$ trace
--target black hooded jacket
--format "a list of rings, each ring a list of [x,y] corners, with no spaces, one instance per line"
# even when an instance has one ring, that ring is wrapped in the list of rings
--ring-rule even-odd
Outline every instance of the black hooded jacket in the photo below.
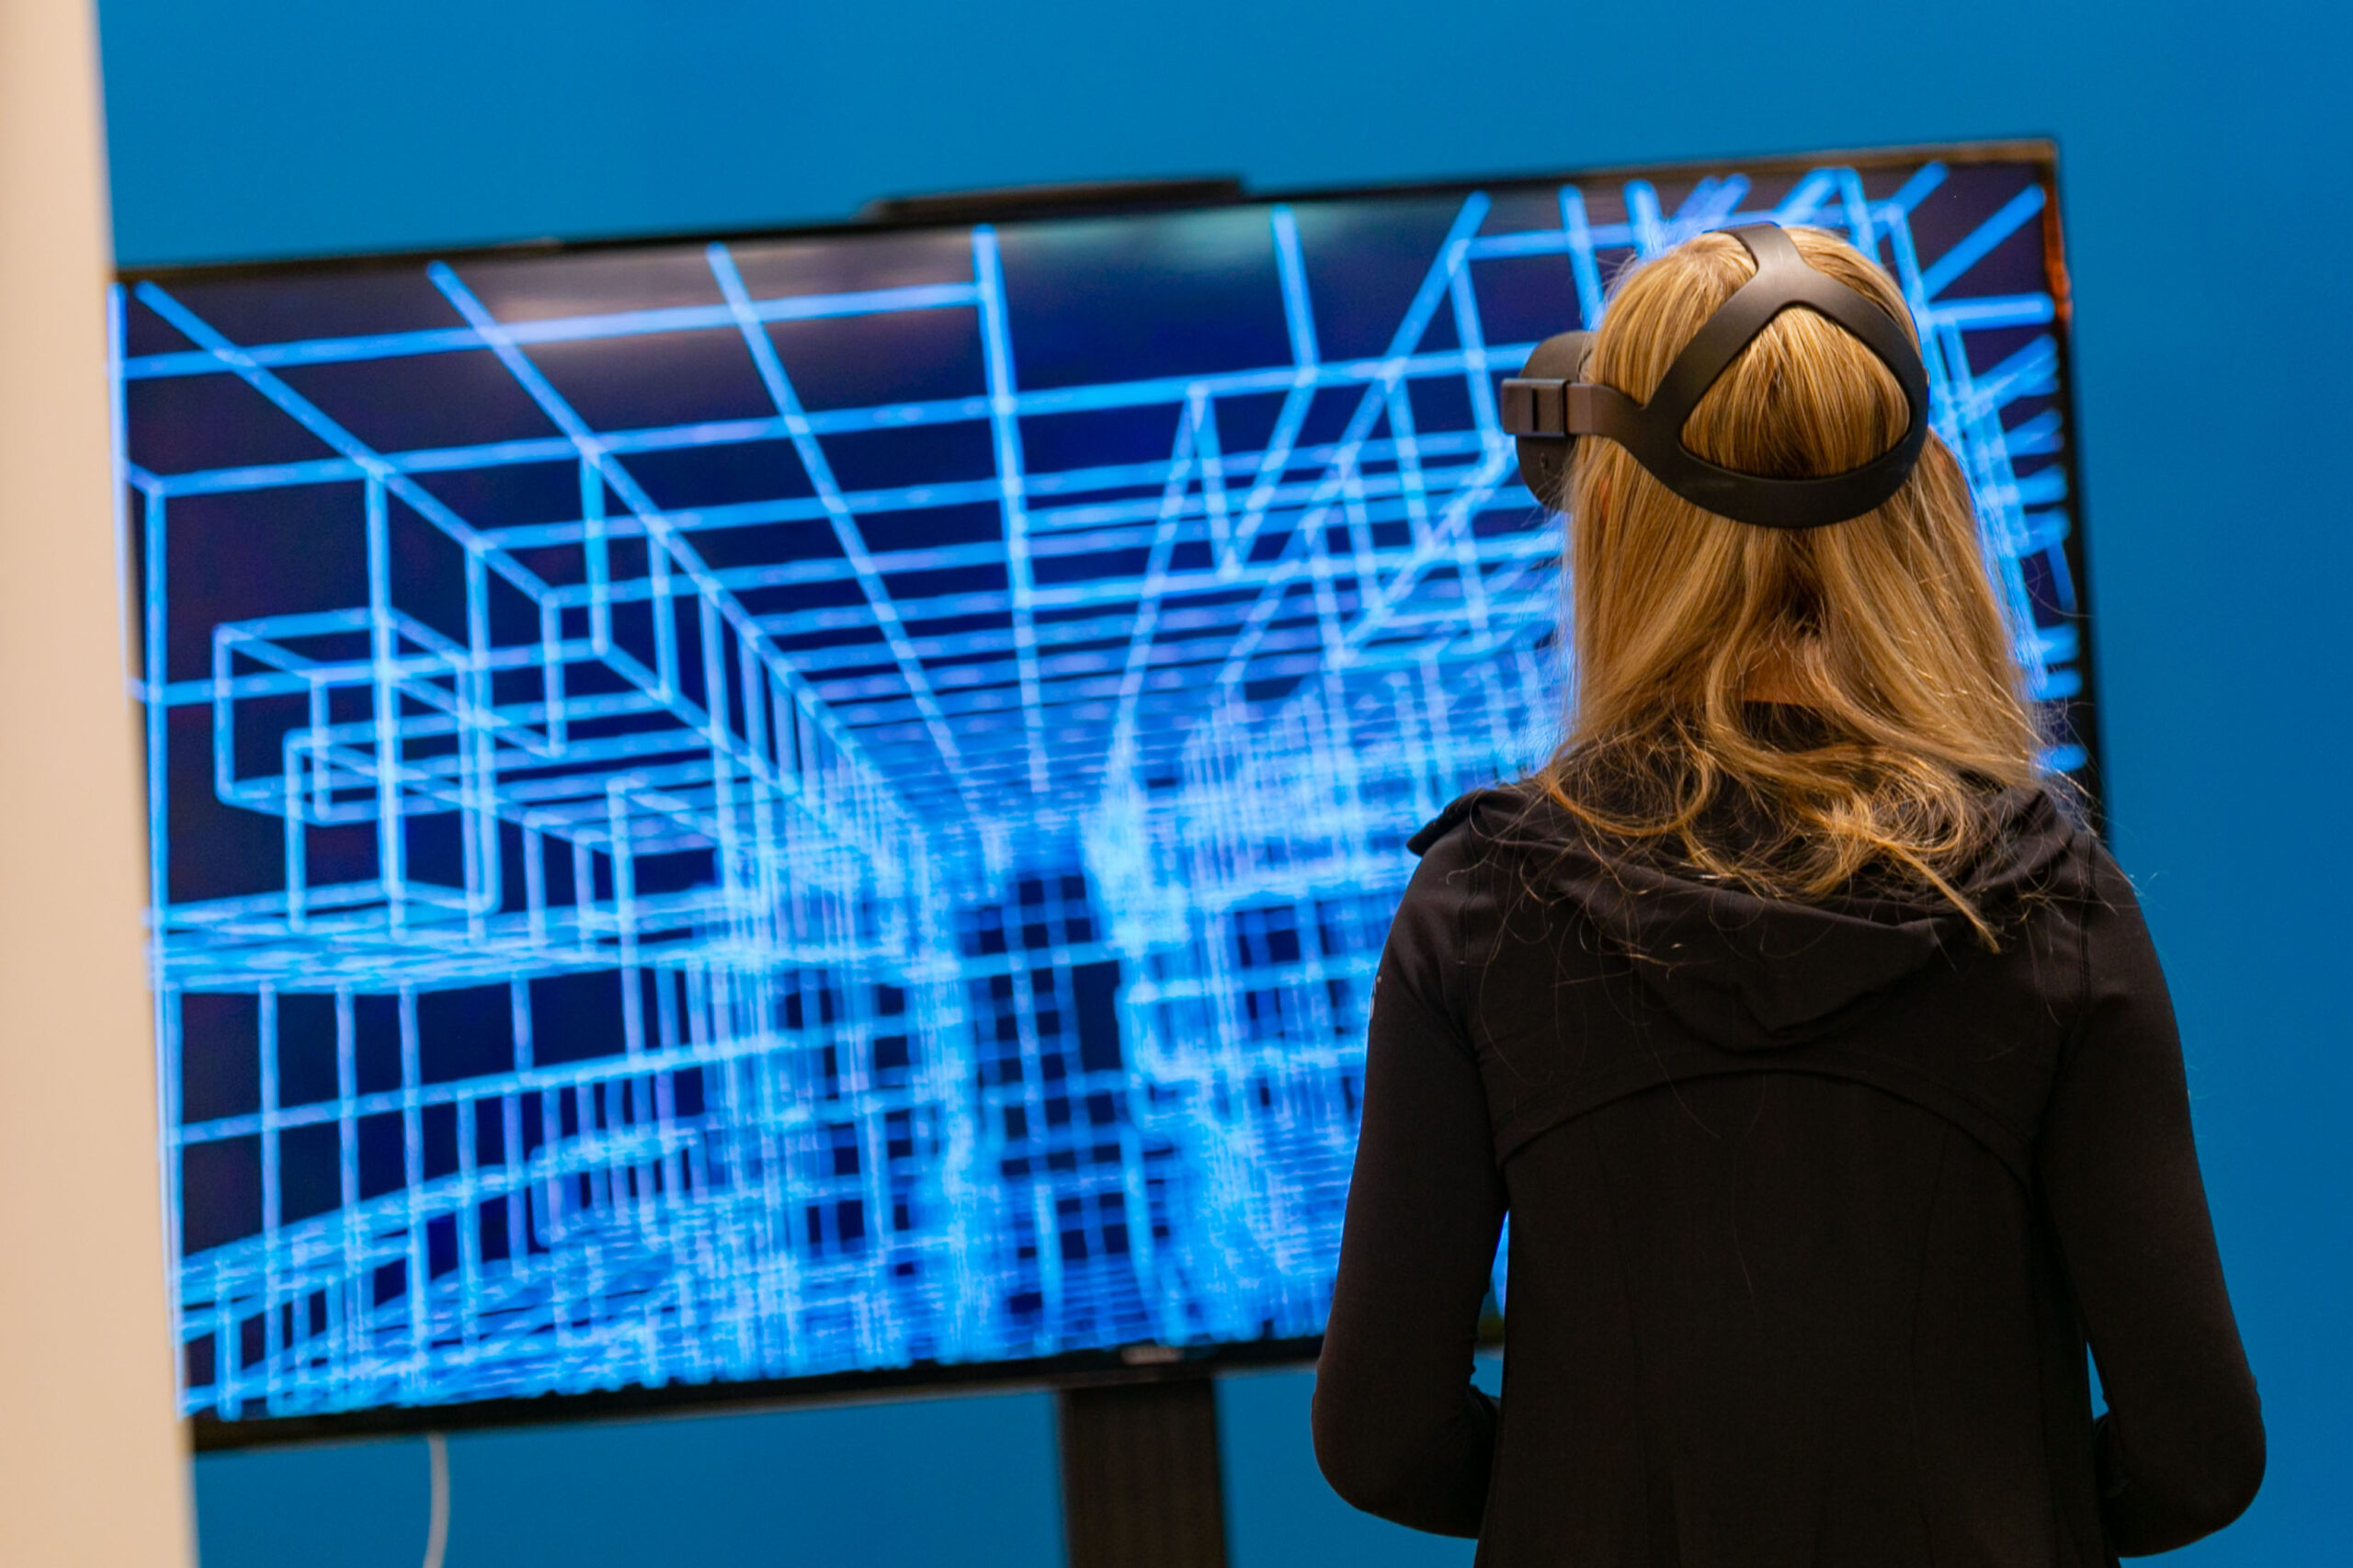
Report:
[[[1598,850],[1556,809],[1511,790],[1461,799],[1412,841],[1423,858],[1394,921],[1375,989],[1361,1135],[1314,1403],[1315,1446],[1327,1479],[1352,1504],[1414,1528],[1481,1538],[1481,1568],[2077,1568],[2178,1546],[2229,1523],[2252,1499],[2265,1463],[2260,1412],[2224,1290],[2195,1154],[2181,1054],[2164,980],[2129,885],[2104,851],[2040,791],[2003,797],[2004,831],[1964,882],[2001,937],[1990,951],[1951,906],[1889,889],[1806,904],[1761,899],[1654,861]],[[1469,1383],[1497,1232],[1509,1210],[1504,1399],[1497,1404]],[[2088,1338],[2109,1411],[2096,1422],[2085,1360]]]

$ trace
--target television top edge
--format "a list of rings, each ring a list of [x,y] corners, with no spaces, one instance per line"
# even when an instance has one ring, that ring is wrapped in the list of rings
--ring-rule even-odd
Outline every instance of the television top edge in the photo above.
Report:
[[[1694,176],[1730,166],[1768,175],[1832,165],[1870,169],[1932,160],[1952,165],[2003,163],[2040,165],[2047,180],[2055,176],[2060,151],[2055,136],[2029,136],[1870,148],[1788,152],[1511,171],[1494,174],[1257,189],[1237,176],[1192,175],[1058,182],[879,196],[867,205],[874,209],[898,202],[971,201],[976,210],[968,216],[860,216],[739,228],[641,231],[571,236],[541,234],[374,251],[312,253],[210,261],[139,263],[117,267],[118,281],[204,280],[297,270],[359,269],[412,265],[430,259],[524,258],[620,249],[733,242],[835,238],[898,231],[966,227],[975,222],[1022,224],[1198,210],[1209,208],[1435,195],[1467,189]],[[1101,193],[1095,202],[1042,210],[1029,204],[1046,193],[1075,192],[1091,187]],[[1002,199],[1005,216],[991,216],[982,205]]]

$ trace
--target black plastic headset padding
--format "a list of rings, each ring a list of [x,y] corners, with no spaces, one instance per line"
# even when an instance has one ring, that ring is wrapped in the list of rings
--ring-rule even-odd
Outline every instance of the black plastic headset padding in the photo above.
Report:
[[[1516,443],[1522,480],[1540,505],[1551,510],[1565,510],[1566,498],[1562,490],[1574,441],[1565,437],[1564,388],[1581,379],[1596,335],[1588,330],[1556,334],[1533,348],[1518,378],[1504,382],[1503,421],[1506,430],[1527,426],[1551,434],[1522,434]],[[1516,408],[1524,394],[1530,406],[1523,416]]]
[[[1503,383],[1506,429],[1518,436],[1524,478],[1541,504],[1554,506],[1571,441],[1561,437],[1597,434],[1619,443],[1669,490],[1704,509],[1754,526],[1795,529],[1824,526],[1867,514],[1892,497],[1913,471],[1929,431],[1927,377],[1918,351],[1893,318],[1870,299],[1809,266],[1779,226],[1757,223],[1727,230],[1755,258],[1757,272],[1714,312],[1678,355],[1647,403],[1638,403],[1616,388],[1577,380],[1592,335],[1563,334],[1540,345],[1518,378]],[[1770,478],[1720,467],[1688,449],[1681,433],[1696,404],[1744,349],[1782,310],[1812,309],[1861,340],[1894,376],[1905,397],[1910,421],[1899,442],[1870,462],[1836,475],[1798,479]]]

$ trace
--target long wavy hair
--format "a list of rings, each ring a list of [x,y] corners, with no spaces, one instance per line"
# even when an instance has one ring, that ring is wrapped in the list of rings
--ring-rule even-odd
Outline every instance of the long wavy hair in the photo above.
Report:
[[[1700,871],[1770,897],[1817,901],[1869,874],[1918,886],[1963,913],[1990,945],[1995,934],[1962,888],[1967,866],[1993,835],[1997,791],[2039,780],[2040,739],[1983,558],[1970,488],[1952,452],[1932,434],[1912,476],[1883,506],[1847,522],[1794,532],[1745,525],[1705,511],[1672,494],[1612,441],[1582,439],[1566,483],[1575,677],[1568,737],[1533,782],[1594,830],[1674,849]],[[1901,438],[1908,414],[1898,382],[1861,341],[1802,307],[1782,312],[1751,343],[1695,407],[1683,434],[1691,450],[1724,467],[1776,477],[1817,477],[1861,466]],[[1586,373],[1645,402],[1701,324],[1756,271],[1746,250],[1729,236],[1709,233],[1647,262],[1620,281]],[[1893,281],[1847,243],[1821,230],[1790,231],[1807,263],[1869,297],[1912,334],[1912,321]],[[1721,807],[1735,802],[1765,835],[1709,833]],[[1756,699],[1792,705],[1803,717],[1797,728],[1759,722]]]

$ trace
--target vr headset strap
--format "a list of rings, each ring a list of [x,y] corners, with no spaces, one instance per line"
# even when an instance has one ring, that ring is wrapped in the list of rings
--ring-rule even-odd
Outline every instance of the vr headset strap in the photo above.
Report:
[[[1894,495],[1915,464],[1929,430],[1928,383],[1921,357],[1897,323],[1870,299],[1808,266],[1786,233],[1775,224],[1755,224],[1726,230],[1750,252],[1758,270],[1700,328],[1669,369],[1648,403],[1641,405],[1612,387],[1578,380],[1575,369],[1559,380],[1559,426],[1553,426],[1551,387],[1540,381],[1515,398],[1513,382],[1506,382],[1506,407],[1536,415],[1523,435],[1597,435],[1618,442],[1668,489],[1704,509],[1754,526],[1798,529],[1824,526],[1867,513]],[[1896,445],[1869,463],[1841,474],[1808,479],[1774,479],[1719,467],[1685,448],[1681,432],[1694,407],[1739,354],[1781,311],[1811,308],[1862,341],[1894,376],[1905,397],[1910,423]],[[1544,463],[1548,482],[1556,483],[1560,461]]]

